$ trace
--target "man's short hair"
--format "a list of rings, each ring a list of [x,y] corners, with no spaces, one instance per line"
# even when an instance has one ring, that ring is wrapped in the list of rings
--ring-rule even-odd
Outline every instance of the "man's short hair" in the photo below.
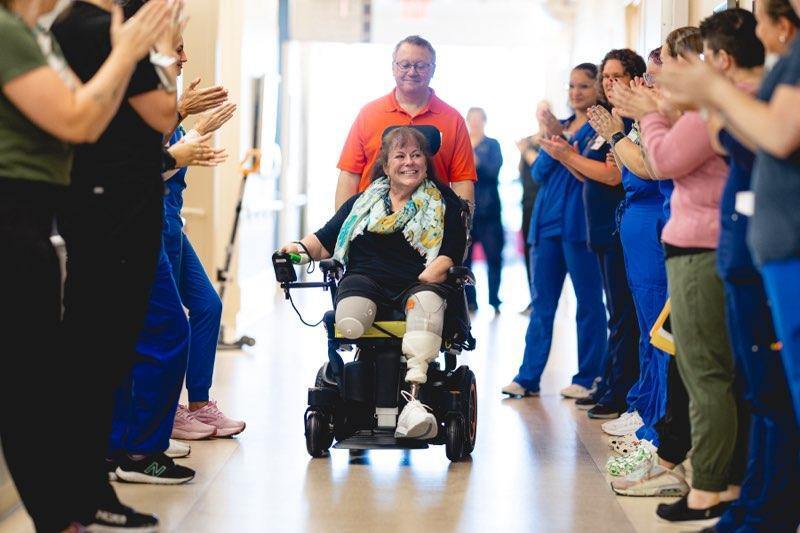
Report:
[[[484,122],[488,121],[487,120],[487,116],[486,113],[484,109],[480,107],[470,107],[467,112],[467,116],[468,116],[473,113],[475,113],[480,114]]]
[[[403,44],[407,44],[420,47],[425,49],[431,54],[432,58],[432,63],[436,63],[436,53],[433,47],[430,42],[423,38],[417,35],[413,35],[405,38],[397,43],[393,52],[393,58],[396,57],[397,52]]]
[[[763,65],[765,58],[765,49],[762,42],[756,37],[755,29],[757,22],[753,14],[748,10],[736,8],[715,13],[703,20],[700,24],[700,31],[705,44],[716,54],[723,50],[732,56],[738,66],[744,68],[751,68]]]

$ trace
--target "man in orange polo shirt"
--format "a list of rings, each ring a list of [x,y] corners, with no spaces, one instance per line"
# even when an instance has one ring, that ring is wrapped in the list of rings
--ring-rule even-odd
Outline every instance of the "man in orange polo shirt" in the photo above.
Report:
[[[352,126],[337,165],[340,170],[335,199],[337,209],[352,196],[365,189],[370,183],[373,165],[379,153],[383,131],[392,126],[425,125],[435,126],[441,135],[441,145],[434,158],[434,164],[439,180],[450,186],[462,198],[474,204],[474,182],[477,178],[471,143],[464,119],[456,110],[437,97],[429,84],[435,70],[435,51],[428,41],[418,36],[410,36],[398,43],[393,54],[393,70],[396,86],[389,94],[369,103],[362,108]]]

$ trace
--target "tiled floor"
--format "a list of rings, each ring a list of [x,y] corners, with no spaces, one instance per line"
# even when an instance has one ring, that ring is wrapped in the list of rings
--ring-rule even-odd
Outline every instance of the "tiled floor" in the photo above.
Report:
[[[658,522],[653,512],[659,499],[614,497],[602,468],[609,451],[598,425],[556,394],[575,370],[574,298],[564,298],[558,316],[551,361],[544,375],[542,397],[503,401],[498,389],[512,378],[520,361],[527,318],[516,313],[526,305],[522,269],[509,268],[503,283],[504,312],[496,318],[487,305],[473,320],[478,349],[462,358],[477,374],[479,393],[478,441],[471,460],[451,465],[441,446],[412,452],[376,451],[360,456],[336,449],[328,459],[310,459],[305,451],[302,423],[307,387],[325,357],[324,333],[302,326],[288,304],[279,298],[269,317],[251,331],[258,344],[245,352],[219,352],[214,394],[227,414],[246,419],[249,427],[238,439],[193,442],[191,456],[180,462],[198,470],[198,476],[189,485],[170,487],[117,484],[117,490],[126,504],[159,514],[165,531],[200,532],[320,531],[443,532],[452,531],[635,532],[673,532],[688,530]],[[0,523],[0,533],[33,531],[25,514],[19,509]],[[314,294],[298,300],[307,320],[317,318],[326,305],[325,294]]]

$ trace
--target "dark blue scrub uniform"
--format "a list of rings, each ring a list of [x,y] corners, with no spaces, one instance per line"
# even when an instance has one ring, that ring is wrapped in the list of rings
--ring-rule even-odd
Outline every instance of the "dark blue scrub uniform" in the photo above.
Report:
[[[560,163],[546,153],[541,151],[532,169],[532,177],[542,185],[536,200],[528,239],[531,244],[532,296],[532,312],[526,334],[526,343],[522,365],[514,380],[528,390],[534,392],[539,390],[541,375],[547,362],[551,346],[554,318],[565,277],[569,272],[577,298],[578,372],[572,379],[573,383],[589,388],[602,373],[607,350],[607,324],[603,298],[603,281],[597,255],[589,249],[583,201],[583,185]],[[594,131],[587,122],[569,142],[577,141],[579,151],[583,152],[595,136]]]
[[[639,331],[632,297],[628,282],[616,219],[616,213],[625,196],[625,192],[621,184],[612,187],[587,178],[583,186],[583,200],[585,209],[590,248],[597,254],[601,270],[608,314],[608,348],[606,360],[603,365],[603,378],[595,395],[598,404],[614,408],[621,413],[627,409],[626,397],[638,374],[638,353]],[[586,158],[604,162],[610,149],[609,143],[596,134],[581,154]]]
[[[471,232],[473,243],[480,243],[486,258],[488,278],[489,302],[496,310],[501,303],[498,294],[501,280],[502,264],[502,253],[505,242],[501,216],[501,204],[498,188],[498,175],[503,162],[500,146],[495,139],[485,137],[474,150],[478,180],[475,184],[475,211]],[[477,309],[475,286],[466,286],[466,293],[469,309]],[[472,267],[472,247],[470,246],[465,266]]]
[[[747,469],[740,497],[723,515],[716,527],[716,531],[793,531],[800,521],[800,511],[794,503],[800,491],[800,474],[797,463],[798,433],[794,421],[790,395],[779,351],[774,348],[776,336],[762,280],[754,264],[746,242],[748,218],[734,210],[736,194],[750,189],[754,155],[723,129],[718,137],[728,153],[730,170],[721,201],[721,231],[717,253],[718,271],[724,284],[727,322],[738,374],[742,377],[746,398],[750,405],[751,421]]]
[[[657,447],[659,439],[654,426],[665,415],[667,395],[667,382],[669,355],[654,347],[650,342],[649,334],[668,297],[665,262],[660,240],[661,231],[666,222],[664,214],[664,200],[658,182],[643,179],[623,167],[622,180],[626,195],[621,211],[620,232],[628,277],[629,286],[632,292],[640,331],[639,348],[639,379],[630,390],[627,399],[629,410],[638,412],[645,425],[637,431],[637,437],[653,441]]]

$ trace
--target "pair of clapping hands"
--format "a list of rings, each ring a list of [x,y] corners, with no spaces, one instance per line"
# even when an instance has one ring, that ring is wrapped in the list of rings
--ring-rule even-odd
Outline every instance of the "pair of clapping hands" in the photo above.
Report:
[[[169,148],[170,154],[175,158],[178,167],[192,166],[201,166],[212,167],[223,163],[227,158],[227,153],[224,148],[216,149],[211,146],[212,134],[228,121],[236,111],[236,104],[227,101],[228,93],[223,86],[214,86],[198,89],[201,78],[197,77],[184,92],[178,102],[178,114],[181,119],[194,115],[201,114],[193,128],[197,133],[196,137],[187,135],[182,142],[177,143]]]

